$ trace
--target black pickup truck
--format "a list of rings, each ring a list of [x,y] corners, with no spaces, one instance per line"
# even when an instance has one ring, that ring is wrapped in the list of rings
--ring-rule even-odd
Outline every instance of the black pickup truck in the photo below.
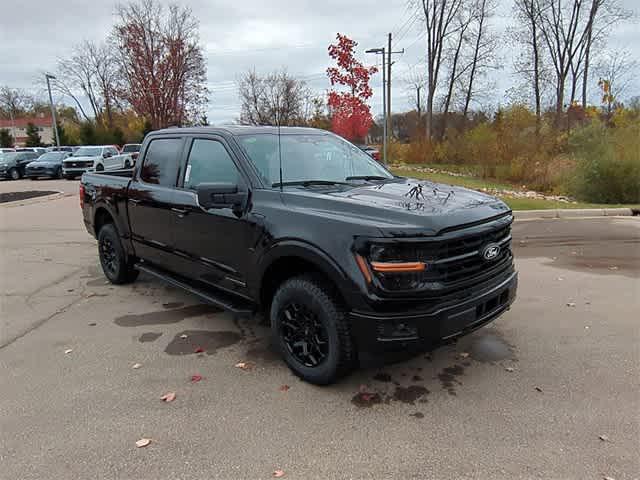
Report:
[[[271,324],[274,343],[293,372],[309,382],[328,385],[360,364],[378,360],[385,351],[424,350],[466,334],[490,322],[508,309],[516,297],[517,279],[511,249],[512,212],[503,202],[481,193],[452,186],[394,176],[366,153],[332,133],[313,129],[232,126],[225,128],[174,128],[153,132],[146,137],[134,170],[84,174],[79,189],[86,229],[98,239],[100,263],[108,280],[118,284],[134,281],[142,270],[239,315],[262,311]]]

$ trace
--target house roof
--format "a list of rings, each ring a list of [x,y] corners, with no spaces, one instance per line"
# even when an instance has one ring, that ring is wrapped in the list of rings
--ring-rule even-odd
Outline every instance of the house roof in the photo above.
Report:
[[[15,126],[15,128],[26,128],[29,123],[33,123],[36,127],[52,127],[52,120],[51,116],[47,117],[31,117],[15,118],[13,122],[9,119],[0,119],[0,128],[11,128]]]

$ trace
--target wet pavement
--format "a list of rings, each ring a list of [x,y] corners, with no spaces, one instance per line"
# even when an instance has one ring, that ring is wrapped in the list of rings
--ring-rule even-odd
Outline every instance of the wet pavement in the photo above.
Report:
[[[640,330],[637,319],[640,308],[640,219],[551,220],[516,223],[514,236],[521,286],[515,306],[496,322],[453,344],[380,368],[360,370],[332,387],[317,387],[303,383],[291,374],[270,345],[268,329],[260,319],[235,318],[142,274],[134,285],[114,286],[105,283],[97,262],[94,241],[83,231],[76,196],[0,210],[0,285],[2,293],[0,343],[0,478],[225,478],[269,478],[275,469],[285,470],[285,478],[546,478],[637,479],[640,466],[638,447],[640,440]],[[152,439],[149,447],[137,449],[134,442],[143,437]],[[176,392],[176,400],[167,404],[159,399],[168,392]],[[78,182],[69,182],[69,192]]]

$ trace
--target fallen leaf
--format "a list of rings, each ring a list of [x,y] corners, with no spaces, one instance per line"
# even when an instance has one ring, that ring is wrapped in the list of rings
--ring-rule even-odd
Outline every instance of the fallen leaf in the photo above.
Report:
[[[279,388],[279,390],[285,392],[283,391],[287,391],[291,388],[287,385],[281,385]]]
[[[537,391],[542,393],[543,391],[540,387],[536,386],[535,389]]]
[[[138,369],[142,367],[142,364],[138,363],[136,363],[130,368],[134,369]]]
[[[176,397],[176,393],[174,392],[170,392],[159,398],[163,401],[168,403],[174,401]]]
[[[275,470],[272,475],[273,475],[274,478],[280,478],[284,476],[285,474],[286,473],[282,470]]]
[[[70,354],[73,350],[74,349],[67,349],[63,352],[66,354]]]
[[[583,327],[586,329],[587,329],[591,328],[588,326]]]
[[[195,348],[194,352],[197,353],[203,353],[205,351],[202,347],[198,347],[196,348]]]
[[[609,441],[609,437],[606,435],[604,434],[599,436],[599,439],[604,442],[608,442]]]
[[[95,326],[98,325],[94,322],[92,322],[87,325],[91,326]]]
[[[562,281],[565,279],[562,277],[558,277],[557,279],[558,281]]]
[[[183,335],[180,335],[181,340],[182,339],[186,339],[188,336],[185,334],[181,334]]]
[[[618,270],[618,267],[616,266],[610,266],[609,269],[612,270]]]
[[[459,354],[460,359],[461,358],[465,358],[469,357],[470,354],[467,352],[463,352]]]
[[[147,446],[151,443],[151,439],[145,438],[141,438],[141,439],[135,442],[137,448],[142,448]]]
[[[575,307],[576,305],[575,303],[571,302],[570,302],[566,304],[569,307]]]
[[[238,368],[245,370],[249,370],[253,368],[253,364],[250,362],[237,362],[239,363],[235,364],[235,367]]]
[[[192,375],[191,378],[191,382],[196,383],[201,381],[203,377],[200,375]]]
[[[616,480],[612,477],[608,476],[604,475],[606,476],[603,476],[603,480]]]
[[[508,372],[513,372],[515,371],[514,367],[505,367],[505,370]]]

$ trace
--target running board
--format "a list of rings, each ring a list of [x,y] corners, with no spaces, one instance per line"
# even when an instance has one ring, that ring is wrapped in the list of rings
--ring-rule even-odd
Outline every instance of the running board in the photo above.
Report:
[[[230,294],[222,292],[215,292],[199,288],[162,270],[153,267],[146,263],[138,263],[134,266],[139,270],[149,274],[169,284],[192,294],[198,297],[205,302],[213,305],[237,315],[253,315],[254,311],[249,302],[244,302],[240,299],[236,299]]]

